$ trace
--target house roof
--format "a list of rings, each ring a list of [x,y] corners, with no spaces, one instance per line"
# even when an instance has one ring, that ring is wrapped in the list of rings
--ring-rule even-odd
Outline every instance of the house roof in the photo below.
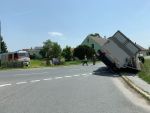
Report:
[[[146,51],[148,49],[143,48],[141,45],[137,44],[136,44],[140,49],[142,51]]]
[[[40,50],[44,47],[37,47],[33,48],[36,50]]]
[[[94,35],[93,34],[86,36],[91,39],[95,42],[99,44],[101,46],[102,46],[106,43],[107,39],[103,38],[98,34]]]

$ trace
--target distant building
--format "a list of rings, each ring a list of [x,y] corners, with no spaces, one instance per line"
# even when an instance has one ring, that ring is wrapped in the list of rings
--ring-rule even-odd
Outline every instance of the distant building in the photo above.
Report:
[[[140,48],[140,52],[139,53],[144,55],[142,56],[147,56],[148,54],[148,49],[143,48],[143,47],[138,44],[136,45]]]
[[[103,38],[97,33],[93,34],[91,34],[87,36],[84,40],[81,45],[86,45],[93,48],[95,51],[96,53],[104,44],[105,42],[106,44],[107,39],[105,38]]]
[[[42,47],[34,47],[36,48],[27,49],[23,49],[23,50],[28,52],[30,55],[31,56],[33,56],[37,58],[42,58],[42,56],[40,54],[41,49],[42,51]]]

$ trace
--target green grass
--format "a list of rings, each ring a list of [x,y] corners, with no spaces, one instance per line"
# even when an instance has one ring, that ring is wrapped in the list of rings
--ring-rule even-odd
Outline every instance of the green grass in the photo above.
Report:
[[[150,59],[146,59],[145,62],[142,67],[142,71],[140,72],[139,73],[139,77],[146,81],[146,82],[150,84]]]
[[[48,66],[46,65],[46,61],[44,60],[31,60],[31,63],[30,68],[34,68],[43,67],[52,67],[66,65],[64,66],[75,65],[81,64],[81,61],[68,61],[63,63],[65,64],[57,65],[52,65]]]
[[[82,63],[80,60],[74,61],[67,61],[60,65],[52,65],[48,66],[46,65],[46,61],[44,60],[31,60],[30,66],[29,67],[17,68],[7,68],[9,67],[5,68],[0,67],[0,70],[4,70],[17,69],[26,69],[35,68],[48,67],[52,67],[65,66],[74,65],[78,65]],[[89,62],[89,64],[93,62],[89,61],[88,64]],[[98,60],[98,62],[99,62],[99,61]]]
[[[18,69],[24,69],[35,68],[46,67],[45,61],[43,60],[31,60],[30,62],[30,66],[28,67],[18,67],[14,68],[8,67],[0,67],[0,70],[5,70]]]
[[[45,67],[46,65],[46,64],[44,60],[31,60],[30,68],[31,67],[32,68]]]
[[[18,68],[14,68],[4,67],[6,68],[0,67],[0,70],[4,70],[17,69],[26,69],[35,68],[48,67],[54,67],[63,66],[76,65],[81,64],[81,61],[68,61],[63,63],[65,64],[55,65],[51,65],[47,66],[46,63],[46,61],[44,60],[31,60],[30,62],[30,66],[28,67]]]

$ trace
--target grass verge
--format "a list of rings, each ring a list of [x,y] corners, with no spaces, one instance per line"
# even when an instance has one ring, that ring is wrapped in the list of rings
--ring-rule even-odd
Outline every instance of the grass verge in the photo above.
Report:
[[[49,67],[56,67],[60,66],[58,67],[63,66],[76,65],[78,65],[82,63],[83,62],[79,60],[73,61],[67,61],[62,64],[58,65],[51,65],[47,66],[46,63],[46,61],[41,59],[42,60],[31,60],[30,62],[30,66],[29,67],[17,68],[7,68],[9,67],[5,68],[0,67],[0,72],[1,70],[5,70],[18,69],[27,69],[36,68]],[[91,61],[87,62],[90,64],[93,62]],[[98,61],[96,62],[101,62],[99,61]]]
[[[144,64],[143,64],[141,72],[138,73],[140,74],[138,74],[140,78],[141,78],[145,81],[150,84],[150,59],[146,59]]]
[[[30,68],[35,68],[42,67],[46,67],[46,63],[45,60],[32,60],[30,61],[31,65],[30,63]]]
[[[34,68],[43,67],[51,67],[60,66],[65,65],[63,66],[76,65],[81,64],[81,61],[67,61],[62,64],[58,65],[52,65],[48,66],[46,65],[46,61],[44,60],[31,60],[31,63],[30,68]]]

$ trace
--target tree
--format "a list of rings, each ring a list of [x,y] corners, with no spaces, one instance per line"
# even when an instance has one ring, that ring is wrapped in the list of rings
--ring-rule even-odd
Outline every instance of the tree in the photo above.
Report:
[[[1,49],[1,53],[5,53],[8,52],[6,44],[3,40],[3,38],[4,37],[0,36],[0,43],[1,41],[0,45]]]
[[[150,55],[150,46],[147,53],[147,55]]]
[[[37,55],[34,53],[31,55],[30,53],[30,59],[37,59]]]
[[[46,40],[48,41],[43,42],[43,48],[40,52],[41,56],[44,58],[50,58],[50,56],[52,49],[52,44],[53,44],[51,40]]]
[[[59,44],[55,42],[50,41],[52,40],[48,40],[43,43],[43,48],[40,52],[41,56],[44,58],[50,59],[55,58],[59,58],[61,55],[61,48]]]
[[[64,57],[66,61],[70,61],[72,59],[73,55],[71,48],[72,47],[67,46],[63,49],[62,54],[63,58]]]
[[[52,58],[60,58],[62,50],[60,46],[57,42],[53,42],[52,46],[51,57]]]
[[[88,59],[91,59],[94,54],[95,54],[95,50],[92,48],[88,46],[84,45],[80,45],[74,49],[74,54],[73,52],[74,57],[76,57],[80,59],[81,60],[83,60],[85,56],[86,55]]]
[[[45,49],[41,49],[39,53],[42,57],[42,58],[46,58],[46,51],[43,50]]]

